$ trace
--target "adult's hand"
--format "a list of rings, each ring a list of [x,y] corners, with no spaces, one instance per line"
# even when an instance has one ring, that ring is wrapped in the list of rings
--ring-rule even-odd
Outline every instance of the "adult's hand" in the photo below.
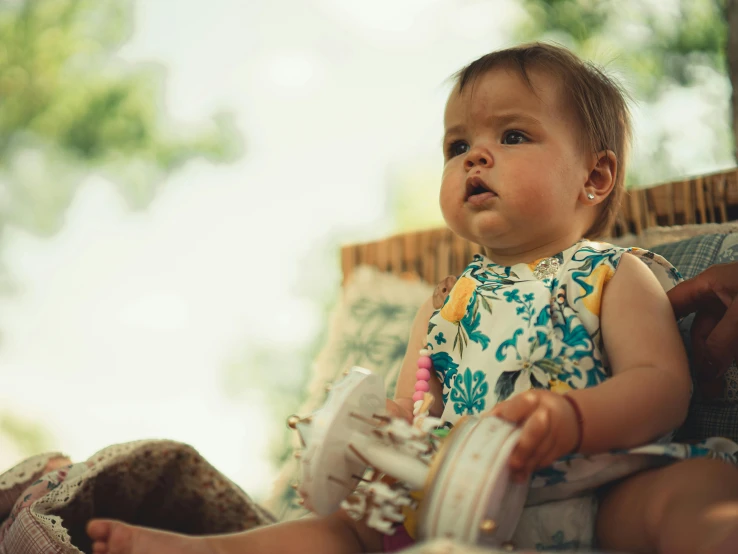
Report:
[[[696,311],[691,331],[694,356],[699,369],[701,380],[708,381],[716,379],[722,376],[734,360],[738,358],[738,262],[712,266],[697,276],[674,287],[668,294],[677,319]]]

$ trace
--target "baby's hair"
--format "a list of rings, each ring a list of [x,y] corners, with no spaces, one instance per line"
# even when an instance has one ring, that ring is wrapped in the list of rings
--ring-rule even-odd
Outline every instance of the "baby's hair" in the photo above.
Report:
[[[631,120],[625,92],[618,83],[593,64],[582,60],[564,47],[536,42],[493,52],[483,56],[462,69],[454,76],[460,92],[468,85],[473,85],[477,78],[498,67],[507,67],[518,71],[533,91],[529,71],[537,69],[546,71],[561,83],[566,94],[563,99],[573,111],[579,121],[581,142],[585,151],[594,153],[606,150],[613,151],[618,161],[614,187],[610,195],[603,201],[600,216],[587,232],[586,236],[594,238],[603,234],[610,228],[621,202],[624,189],[624,179],[631,138]]]

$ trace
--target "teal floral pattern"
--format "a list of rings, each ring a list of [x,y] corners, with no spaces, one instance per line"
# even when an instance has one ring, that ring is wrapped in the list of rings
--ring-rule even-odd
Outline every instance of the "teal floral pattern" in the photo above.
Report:
[[[484,372],[480,371],[476,371],[472,372],[470,368],[466,368],[463,373],[455,375],[450,397],[454,407],[455,412],[460,415],[478,413],[484,410],[486,402],[485,399],[489,388],[486,382],[486,376]]]
[[[460,323],[459,329],[462,331],[460,335],[463,339],[464,346],[468,346],[469,339],[470,340],[477,343],[481,346],[482,350],[485,350],[489,344],[489,340],[488,336],[480,331],[479,327],[481,320],[481,315],[478,309],[479,303],[474,301],[474,309],[468,311]],[[480,295],[475,295],[476,299],[480,297]],[[457,339],[460,337],[457,334]]]
[[[578,549],[580,545],[580,541],[576,539],[570,540],[566,540],[564,531],[559,530],[551,538],[549,544],[536,544],[536,551],[573,551]]]
[[[436,352],[431,354],[431,358],[434,370],[435,370],[439,379],[443,385],[443,398],[444,406],[448,401],[448,397],[458,371],[458,364],[454,362],[450,355],[445,352]]]

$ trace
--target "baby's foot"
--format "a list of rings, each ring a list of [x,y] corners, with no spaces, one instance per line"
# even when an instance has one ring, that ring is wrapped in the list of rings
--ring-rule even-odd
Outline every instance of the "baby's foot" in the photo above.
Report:
[[[72,462],[70,458],[63,456],[50,459],[47,463],[43,471],[43,474],[46,474],[68,465],[72,465]]]
[[[93,541],[93,554],[215,554],[215,550],[206,538],[192,537],[140,527],[132,526],[118,521],[104,520],[91,520],[87,527],[87,533]]]

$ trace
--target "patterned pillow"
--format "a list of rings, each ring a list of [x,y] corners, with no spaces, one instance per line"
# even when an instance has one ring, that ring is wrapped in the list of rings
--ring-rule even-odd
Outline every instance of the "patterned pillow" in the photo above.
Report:
[[[732,251],[731,242],[728,238],[738,236],[735,232],[727,234],[714,234],[697,236],[677,242],[673,242],[652,247],[651,250],[663,256],[677,268],[685,279],[692,278],[714,264],[731,261],[730,255]]]
[[[699,439],[714,436],[723,436],[738,442],[738,367],[734,364],[726,373],[724,393],[716,398],[703,398],[697,387],[695,393],[687,420],[677,435],[683,439]],[[738,232],[697,236],[686,240],[653,247],[652,250],[662,255],[678,268],[684,277],[688,279],[695,276],[712,265],[738,261]],[[691,359],[691,341],[689,332],[694,316],[689,316],[680,321],[680,330]],[[698,368],[691,366],[693,376]]]
[[[321,406],[327,397],[326,386],[342,377],[344,372],[354,366],[361,366],[383,375],[388,396],[392,396],[407,343],[412,322],[419,307],[432,294],[434,287],[420,281],[408,281],[370,267],[359,267],[352,275],[344,287],[343,295],[331,317],[327,342],[315,362],[307,398],[297,413],[305,416]],[[290,485],[298,480],[297,460],[290,458],[281,469],[272,494],[265,504],[281,520],[294,519],[307,514],[307,510],[297,504],[297,495]]]
[[[694,237],[704,235],[722,235],[738,231],[738,222],[733,221],[725,223],[710,223],[649,227],[637,236],[632,234],[607,240],[610,242],[623,247],[636,246],[650,250],[657,246],[679,242]]]

